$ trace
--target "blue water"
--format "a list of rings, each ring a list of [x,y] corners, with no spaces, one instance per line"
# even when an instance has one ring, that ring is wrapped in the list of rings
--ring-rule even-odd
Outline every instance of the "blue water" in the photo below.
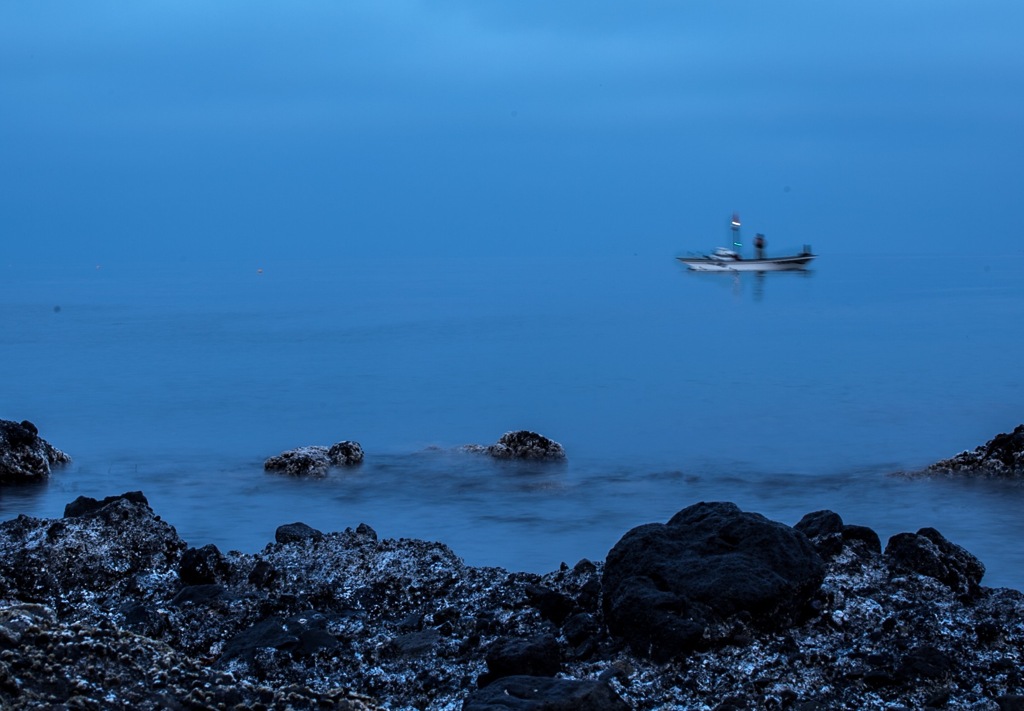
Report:
[[[963,261],[948,257],[903,256],[884,263],[862,256],[824,255],[807,274],[694,274],[666,255],[632,254],[571,259],[515,254],[506,259],[305,261],[128,265],[0,266],[0,346],[5,377],[0,394],[0,418],[35,421],[43,436],[75,459],[42,487],[0,490],[0,516],[61,516],[64,505],[81,494],[98,497],[139,489],[189,543],[254,552],[273,539],[276,526],[298,520],[327,531],[368,523],[382,536],[443,540],[469,563],[543,572],[585,557],[599,559],[630,526],[664,519],[697,500],[728,500],[791,525],[808,512],[828,507],[884,536],[931,525],[983,559],[987,584],[1024,588],[1023,489],[999,483],[901,479],[891,476],[980,444],[1024,421],[1021,369],[1024,297],[1022,254]],[[291,447],[356,439],[367,452],[365,465],[310,481],[264,473],[262,460]],[[490,444],[512,429],[534,429],[564,444],[569,458],[564,466],[503,463],[455,451],[465,443]]]

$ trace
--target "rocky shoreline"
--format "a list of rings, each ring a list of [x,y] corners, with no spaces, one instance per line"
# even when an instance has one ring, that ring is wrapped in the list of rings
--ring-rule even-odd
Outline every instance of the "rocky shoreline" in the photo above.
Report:
[[[756,709],[959,709],[1024,710],[1024,594],[1013,589],[984,587],[984,564],[933,528],[900,533],[883,543],[871,528],[848,524],[832,511],[813,511],[792,527],[724,502],[696,502],[669,519],[628,530],[602,561],[583,560],[543,575],[467,565],[445,544],[418,540],[381,540],[366,523],[340,532],[321,532],[301,522],[281,525],[265,549],[253,554],[191,546],[151,508],[141,491],[98,500],[82,497],[68,504],[60,520],[21,516],[0,524],[0,707],[15,709],[378,709],[485,710]],[[0,421],[0,448],[8,484],[39,480],[68,457],[44,441],[31,423]],[[930,474],[1012,477],[1019,476],[1024,426],[929,469]],[[305,447],[268,459],[267,470],[300,476],[323,476],[330,467],[358,465],[364,455],[358,443],[343,441],[331,447]],[[494,457],[561,461],[565,450],[543,436],[524,431],[505,435],[496,445],[465,448]]]
[[[62,519],[17,518],[0,525],[0,706],[17,709],[53,708],[538,709],[815,709],[1024,708],[1024,595],[1014,590],[983,588],[981,562],[931,529],[895,535],[884,548],[870,529],[846,524],[833,512],[814,512],[792,528],[723,503],[694,504],[663,524],[645,525],[626,534],[604,562],[585,561],[542,575],[467,566],[443,544],[414,540],[380,540],[368,525],[326,534],[298,522],[278,528],[275,541],[256,555],[190,547],[150,507],[140,492],[96,500],[81,498],[69,505]]]
[[[1000,433],[986,443],[970,451],[964,451],[948,459],[942,460],[929,466],[923,474],[932,476],[941,475],[977,478],[986,478],[1016,480],[1024,479],[1024,423],[1009,433]]]

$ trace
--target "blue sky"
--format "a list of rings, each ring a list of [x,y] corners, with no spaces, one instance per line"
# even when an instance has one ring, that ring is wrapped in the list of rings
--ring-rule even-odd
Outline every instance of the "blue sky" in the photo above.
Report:
[[[275,259],[405,255],[614,254],[660,256],[716,246],[732,210],[739,210],[749,230],[767,233],[770,248],[811,243],[819,253],[966,251],[981,246],[1019,255],[1013,224],[1024,187],[1024,42],[1024,4],[1007,1],[764,2],[719,0],[688,2],[308,2],[3,3],[0,14],[0,223],[7,263],[55,258],[82,262],[218,258],[264,263]]]

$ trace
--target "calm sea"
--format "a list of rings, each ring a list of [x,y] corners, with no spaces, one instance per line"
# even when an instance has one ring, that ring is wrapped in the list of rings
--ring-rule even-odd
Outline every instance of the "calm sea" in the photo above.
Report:
[[[256,552],[272,539],[277,525],[299,520],[326,531],[368,523],[382,536],[443,540],[470,564],[545,572],[583,558],[601,559],[625,531],[702,500],[728,500],[791,525],[810,510],[833,509],[848,522],[872,526],[882,537],[931,525],[983,559],[988,585],[1024,588],[1024,489],[999,483],[906,479],[891,476],[976,446],[1024,421],[1020,360],[1024,347],[1024,256],[980,258],[822,256],[809,273],[723,275],[689,273],[669,255],[630,254],[615,258],[394,259],[314,262],[0,267],[0,346],[4,368],[0,418],[35,421],[43,436],[75,459],[42,487],[0,490],[0,516],[58,517],[71,499],[140,490],[190,544]],[[315,481],[264,473],[263,459],[291,447],[349,439],[364,445],[366,464]],[[507,464],[456,451],[466,443],[488,444],[513,429],[533,429],[564,444],[569,458],[565,465]]]

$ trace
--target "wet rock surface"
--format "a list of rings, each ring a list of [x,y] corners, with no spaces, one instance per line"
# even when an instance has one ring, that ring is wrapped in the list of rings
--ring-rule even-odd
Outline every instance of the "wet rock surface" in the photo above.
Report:
[[[466,445],[462,449],[469,452],[486,454],[496,459],[513,460],[556,461],[566,460],[566,454],[563,445],[533,431],[521,430],[508,432],[501,436],[496,443],[488,446],[478,445]]]
[[[1024,479],[1024,424],[1017,426],[1012,432],[999,434],[985,444],[976,448],[972,451],[964,451],[951,458],[937,462],[928,467],[924,473],[966,476],[989,478]]]
[[[36,426],[27,420],[20,422],[0,420],[0,485],[31,483],[44,481],[49,478],[52,467],[69,463],[71,458],[40,437]]]
[[[352,441],[341,441],[329,447],[315,445],[296,448],[266,459],[263,466],[266,471],[280,472],[291,476],[321,478],[327,475],[331,467],[345,467],[360,464],[364,458],[364,453],[360,444]]]
[[[288,523],[260,553],[247,554],[187,543],[137,493],[77,503],[62,520],[21,517],[0,523],[0,708],[204,709],[211,708],[378,709],[768,709],[1017,708],[1024,693],[1024,597],[1017,591],[982,587],[980,562],[931,529],[892,537],[883,554],[861,527],[850,527],[834,512],[814,512],[797,530],[725,504],[700,504],[649,530],[680,539],[646,554],[647,563],[634,569],[616,558],[638,539],[635,532],[627,533],[604,562],[585,561],[542,575],[466,566],[445,545],[425,541],[380,539],[369,525],[330,533]],[[679,616],[687,606],[712,609],[698,645],[647,647],[632,640],[608,597],[622,596],[622,580],[643,576],[651,580],[647,589],[673,597],[657,614]],[[704,568],[705,582],[688,588],[656,574],[682,562]],[[703,587],[731,581],[739,575],[730,555],[751,568],[750,595]],[[766,550],[782,541],[784,552]]]

